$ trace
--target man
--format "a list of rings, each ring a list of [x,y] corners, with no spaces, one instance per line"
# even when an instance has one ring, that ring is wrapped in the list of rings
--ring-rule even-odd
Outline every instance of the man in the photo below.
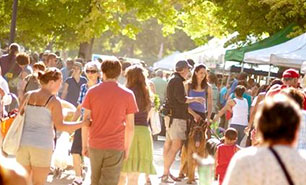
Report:
[[[66,60],[66,66],[61,69],[63,79],[64,83],[68,77],[69,77],[73,67],[74,61],[73,59],[69,58]]]
[[[8,81],[9,87],[12,93],[17,94],[17,89],[18,77],[21,71],[21,68],[17,65],[16,60],[16,56],[18,53],[20,48],[18,44],[14,43],[12,43],[9,47],[9,53],[5,55],[3,55],[0,59],[0,64],[2,72],[2,76]]]
[[[167,81],[163,79],[163,71],[161,70],[157,70],[156,73],[156,77],[155,77],[152,79],[151,80],[153,83],[155,87],[156,93],[159,97],[161,105],[163,103],[165,98],[167,85]]]
[[[133,137],[134,131],[134,113],[138,112],[136,101],[132,91],[118,84],[117,80],[121,72],[121,63],[117,60],[106,60],[102,62],[101,69],[103,73],[103,83],[92,87],[88,91],[82,106],[85,109],[84,114],[84,119],[92,118],[92,126],[82,128],[82,155],[89,156],[91,164],[91,185],[117,185],[119,180],[120,173],[123,160],[128,158],[129,152]]]
[[[161,70],[157,70],[156,73],[156,77],[152,78],[151,81],[152,81],[154,85],[155,93],[159,96],[160,104],[161,106],[164,102],[166,93],[167,83],[167,81],[163,79],[163,71]],[[161,135],[165,135],[165,130],[166,130],[164,126],[164,117],[160,115],[160,119],[162,127],[161,130]],[[157,136],[153,136],[153,139],[156,140],[157,140]]]
[[[190,72],[191,67],[186,61],[182,60],[177,62],[176,67],[176,72],[172,76],[169,81],[167,88],[167,100],[169,105],[171,109],[171,116],[170,121],[166,123],[166,140],[164,146],[164,153],[163,151],[164,159],[164,172],[161,178],[162,183],[172,183],[171,179],[176,181],[180,180],[170,175],[170,168],[174,160],[177,153],[180,149],[182,145],[182,141],[186,139],[186,134],[188,114],[188,103],[195,102],[204,103],[205,99],[202,97],[187,97],[185,91],[184,86],[184,82],[187,78]]]
[[[296,88],[300,85],[298,83],[299,76],[300,78],[299,72],[293,69],[288,69],[284,71],[282,77],[283,85],[289,87],[287,86]]]
[[[50,55],[49,53],[45,62],[46,67],[56,67],[57,65],[57,58],[58,58],[56,54],[52,53],[50,53]]]

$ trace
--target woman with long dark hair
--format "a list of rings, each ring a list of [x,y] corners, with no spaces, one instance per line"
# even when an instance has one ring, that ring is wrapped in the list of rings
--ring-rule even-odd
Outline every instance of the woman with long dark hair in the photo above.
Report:
[[[124,161],[122,172],[127,174],[128,180],[128,184],[135,185],[133,184],[138,184],[139,173],[152,174],[156,174],[155,168],[153,165],[153,147],[151,133],[149,129],[148,119],[152,104],[150,97],[149,85],[148,87],[144,68],[138,65],[134,65],[127,68],[126,73],[126,87],[133,91],[135,95],[137,104],[138,106],[139,112],[135,114],[135,128],[133,141],[131,146],[128,160]],[[125,174],[121,174],[123,175],[119,184],[123,183],[123,178],[126,178]],[[150,181],[148,177],[147,177],[148,184]]]
[[[188,112],[192,115],[193,119],[197,122],[201,119],[206,119],[206,116],[208,121],[211,116],[212,112],[212,89],[210,85],[208,83],[208,78],[207,69],[205,65],[203,64],[198,64],[194,69],[191,80],[187,85],[186,89],[187,91],[187,96],[192,97],[201,97],[205,98],[205,102],[203,103],[193,102],[189,104]]]

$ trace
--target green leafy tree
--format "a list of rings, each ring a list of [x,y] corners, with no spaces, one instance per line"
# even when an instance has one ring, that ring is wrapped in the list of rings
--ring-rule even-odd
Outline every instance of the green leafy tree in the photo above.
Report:
[[[219,19],[219,24],[223,25],[224,31],[228,31],[226,32],[231,33],[238,31],[239,35],[231,40],[230,43],[242,41],[250,42],[249,36],[254,36],[259,39],[261,39],[263,35],[267,33],[271,35],[282,29],[288,25],[292,23],[296,23],[297,25],[294,32],[291,35],[292,37],[300,34],[306,32],[306,21],[305,16],[306,8],[306,4],[305,0],[237,0],[211,0],[218,8],[214,15]]]

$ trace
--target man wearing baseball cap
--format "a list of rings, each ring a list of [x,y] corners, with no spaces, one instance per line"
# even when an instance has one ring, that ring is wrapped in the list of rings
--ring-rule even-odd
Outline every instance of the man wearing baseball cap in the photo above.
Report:
[[[164,172],[161,178],[162,183],[172,183],[174,179],[174,181],[180,181],[170,174],[170,168],[174,160],[177,153],[180,149],[182,145],[182,141],[186,139],[186,134],[188,114],[188,103],[195,102],[204,103],[205,99],[202,97],[187,97],[184,86],[184,81],[188,78],[190,71],[191,67],[186,60],[181,60],[176,63],[175,70],[176,71],[171,77],[168,84],[167,89],[167,94],[166,98],[167,106],[170,107],[170,115],[165,117],[166,135],[166,140],[164,146],[164,150],[163,154],[164,158]]]
[[[282,75],[283,80],[282,80],[285,86],[287,86],[297,88],[298,86],[298,80],[300,76],[298,71],[294,69],[288,69],[284,71]]]

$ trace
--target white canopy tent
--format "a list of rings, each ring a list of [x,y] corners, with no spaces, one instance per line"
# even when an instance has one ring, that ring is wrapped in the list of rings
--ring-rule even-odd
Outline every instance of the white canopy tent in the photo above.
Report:
[[[290,67],[297,68],[301,68],[302,65],[305,60],[306,62],[306,44],[305,42],[304,46],[298,49],[288,53],[278,54],[272,54],[271,57],[271,64],[278,66]]]
[[[217,67],[216,66],[216,64],[222,64],[224,60],[224,56],[226,49],[223,47],[228,38],[221,39],[217,38],[212,38],[208,43],[204,45],[189,51],[182,53],[185,59],[193,59],[195,63],[205,63],[208,67],[213,68]]]
[[[153,64],[153,68],[154,70],[158,69],[173,70],[175,69],[175,65],[177,61],[184,59],[183,57],[182,59],[182,54],[179,52],[177,51],[172,54],[168,56],[167,56],[162,59],[158,61]]]
[[[293,65],[297,65],[288,61],[289,62],[277,62],[274,58],[274,62],[271,61],[271,57],[275,55],[278,56],[278,55],[282,56],[284,54],[288,54],[300,50],[304,47],[305,47],[306,41],[306,33],[305,33],[301,35],[288,41],[281,44],[277,45],[267,48],[245,53],[244,60],[246,63],[263,64],[273,64],[277,66],[293,67]]]

